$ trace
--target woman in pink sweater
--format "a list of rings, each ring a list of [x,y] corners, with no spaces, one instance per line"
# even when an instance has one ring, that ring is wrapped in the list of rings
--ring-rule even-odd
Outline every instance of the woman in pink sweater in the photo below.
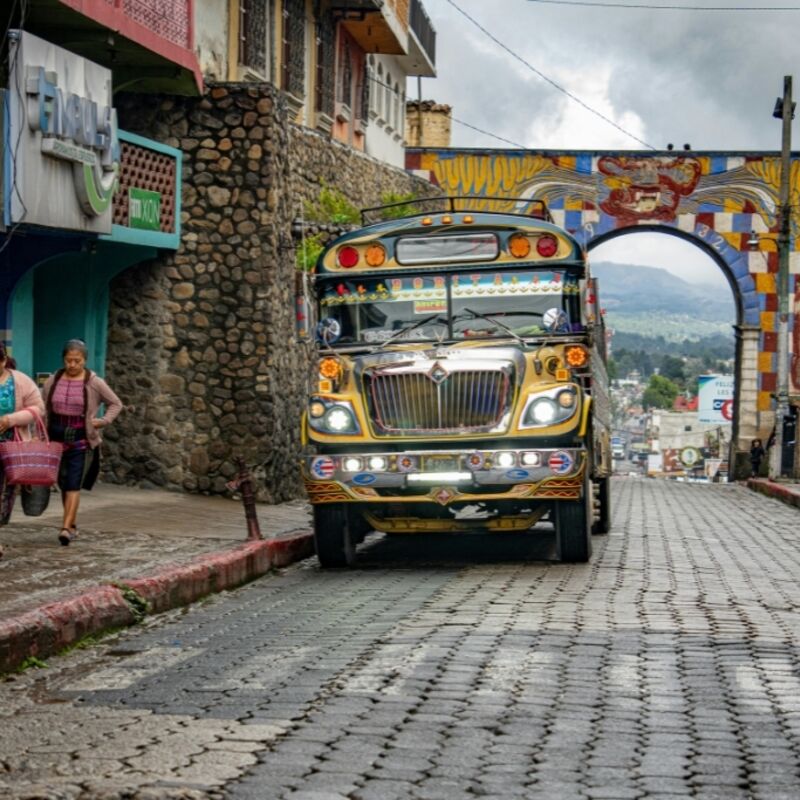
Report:
[[[62,527],[58,538],[61,545],[69,545],[77,535],[77,516],[81,488],[91,489],[99,473],[99,446],[102,440],[100,430],[113,422],[122,408],[122,403],[106,382],[85,366],[88,354],[85,342],[74,338],[66,343],[62,352],[64,366],[48,379],[43,389],[50,439],[65,443],[59,477],[64,512]],[[105,404],[105,414],[100,416],[99,411],[101,404]]]
[[[8,355],[5,344],[0,341],[0,440],[13,438],[14,428],[19,427],[21,436],[25,440],[31,440],[31,435],[28,426],[35,421],[36,411],[42,418],[44,414],[44,405],[38,388],[32,379],[16,369],[15,360]],[[0,525],[5,525],[9,520],[15,500],[17,487],[6,483],[5,476],[0,465]],[[2,545],[0,545],[0,558],[2,555]]]

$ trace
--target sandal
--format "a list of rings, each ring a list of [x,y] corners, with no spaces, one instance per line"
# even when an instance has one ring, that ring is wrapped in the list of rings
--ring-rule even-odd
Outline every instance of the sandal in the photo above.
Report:
[[[58,536],[58,539],[61,545],[66,546],[70,544],[74,537],[72,533],[69,528],[62,528]]]

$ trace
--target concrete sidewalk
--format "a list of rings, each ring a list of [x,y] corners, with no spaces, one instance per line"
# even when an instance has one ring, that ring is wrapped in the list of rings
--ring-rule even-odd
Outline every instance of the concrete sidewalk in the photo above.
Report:
[[[0,562],[0,673],[13,669],[30,657],[44,658],[88,635],[135,622],[143,614],[183,605],[211,592],[233,587],[313,553],[309,506],[301,501],[257,507],[264,542],[245,542],[247,531],[242,501],[101,484],[81,495],[78,540],[66,548],[56,541],[61,521],[60,495],[53,493],[48,510],[38,518],[25,517],[18,499],[10,524],[0,529],[0,544],[5,552]]]

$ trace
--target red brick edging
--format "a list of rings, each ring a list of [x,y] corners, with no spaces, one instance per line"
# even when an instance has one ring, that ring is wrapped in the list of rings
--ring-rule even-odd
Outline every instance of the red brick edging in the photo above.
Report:
[[[755,478],[751,478],[746,482],[749,488],[764,495],[778,499],[787,504],[800,508],[800,493],[794,491],[783,485],[770,480]]]
[[[184,565],[172,567],[148,577],[95,587],[73,597],[51,603],[0,623],[0,674],[12,671],[32,657],[43,659],[69,647],[87,636],[134,624],[142,616],[134,604],[125,598],[134,592],[133,599],[147,601],[147,613],[157,613],[188,604],[210,594],[239,586],[266,573],[273,567],[282,567],[314,554],[313,536],[309,533],[300,533],[286,538],[251,542],[227,551],[200,556]]]

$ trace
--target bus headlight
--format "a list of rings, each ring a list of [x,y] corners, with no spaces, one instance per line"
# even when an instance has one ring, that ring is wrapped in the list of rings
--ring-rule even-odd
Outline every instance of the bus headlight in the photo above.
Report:
[[[347,408],[337,405],[328,410],[324,416],[323,420],[324,424],[331,432],[338,433],[342,433],[355,430],[355,422],[351,413]]]
[[[560,388],[530,394],[528,398],[521,419],[520,428],[546,427],[564,422],[574,415],[578,405],[575,387]]]

